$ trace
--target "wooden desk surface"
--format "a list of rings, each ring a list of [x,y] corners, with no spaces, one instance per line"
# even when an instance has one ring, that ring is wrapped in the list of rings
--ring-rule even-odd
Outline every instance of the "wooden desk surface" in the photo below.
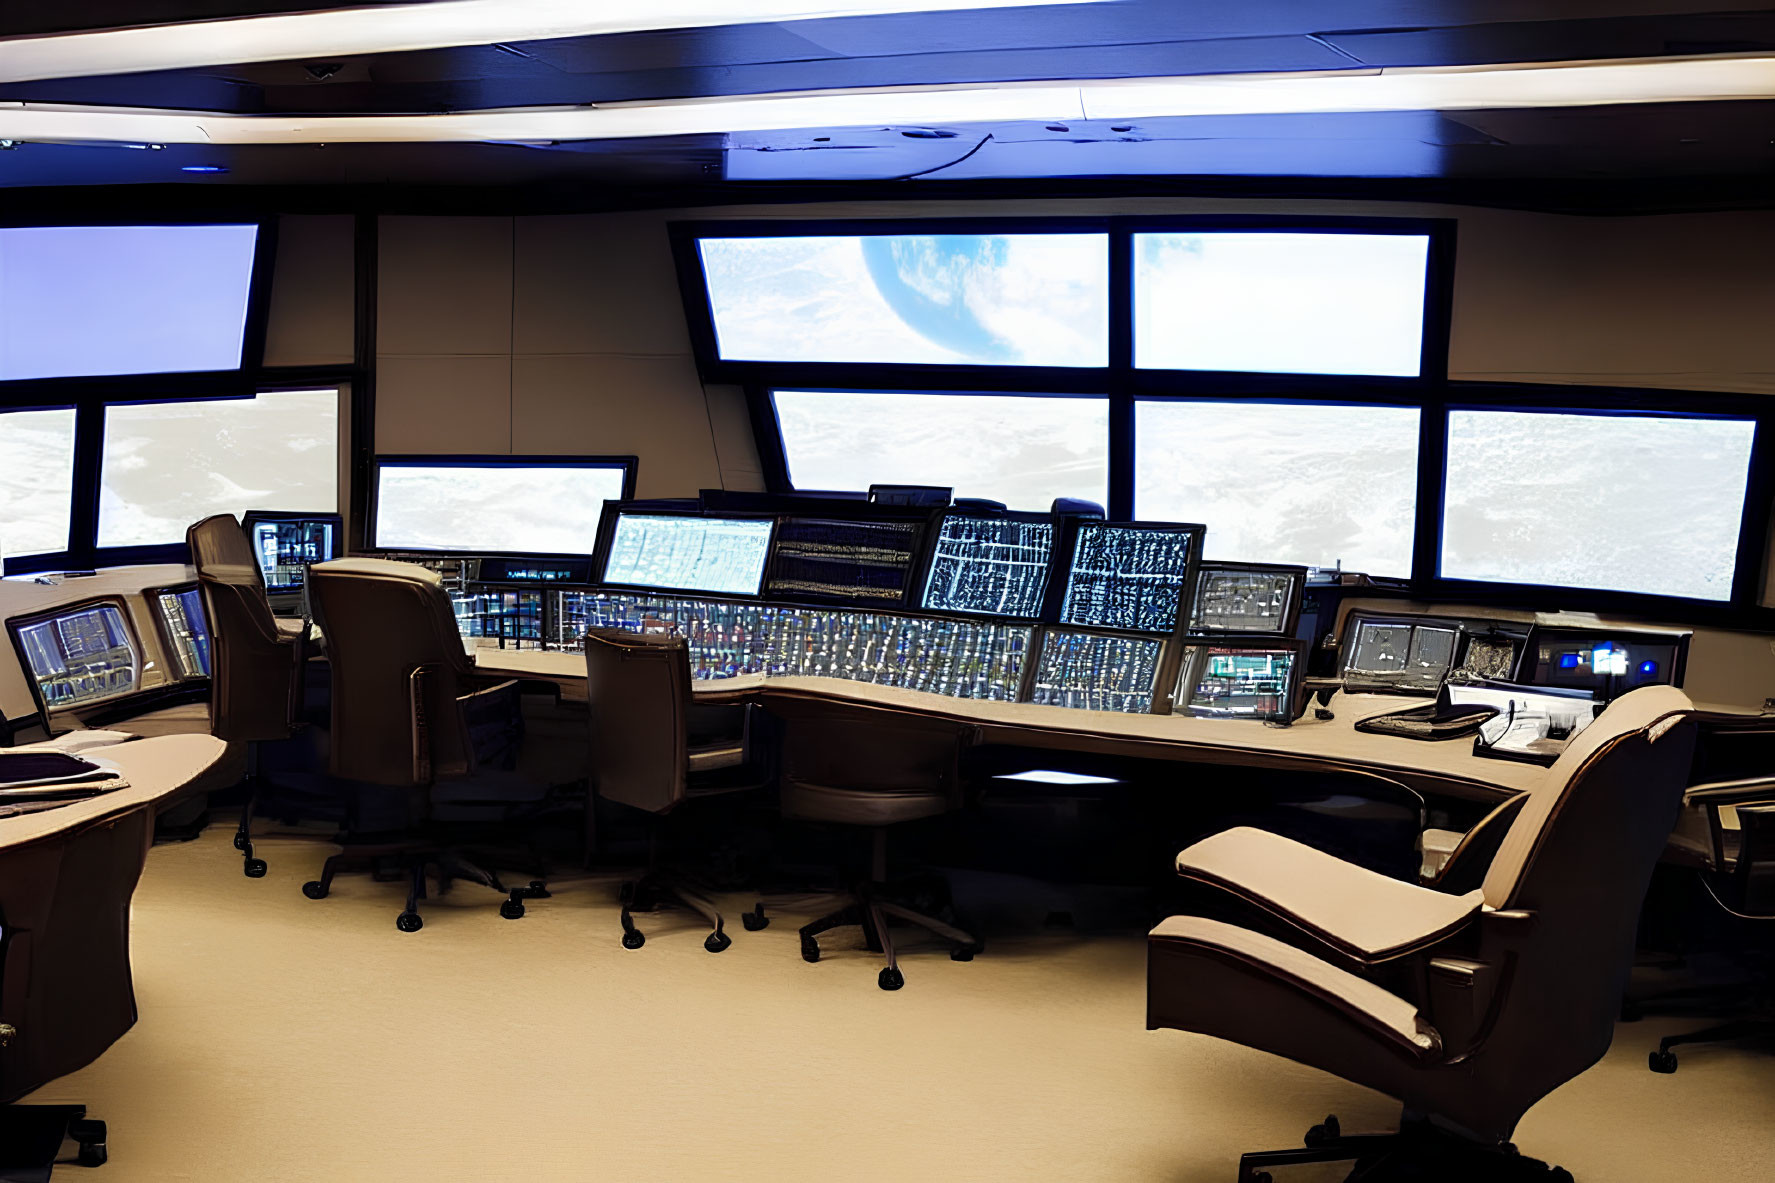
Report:
[[[821,704],[837,708],[888,710],[950,720],[977,729],[977,742],[1204,763],[1226,763],[1253,766],[1354,769],[1390,776],[1420,789],[1491,802],[1537,787],[1547,771],[1542,766],[1473,755],[1471,739],[1427,741],[1357,732],[1353,725],[1362,718],[1422,705],[1423,698],[1337,693],[1330,704],[1335,718],[1321,722],[1309,715],[1285,728],[1256,721],[1098,712],[1035,704],[980,701],[833,678],[745,676],[696,684],[697,698],[706,700]],[[478,668],[492,674],[551,681],[561,686],[564,698],[584,700],[584,657],[576,653],[488,649],[474,650]]]
[[[115,763],[129,783],[126,787],[46,810],[0,819],[0,850],[15,848],[139,809],[169,802],[225,757],[229,748],[225,742],[203,733],[141,739],[91,750],[91,754]]]

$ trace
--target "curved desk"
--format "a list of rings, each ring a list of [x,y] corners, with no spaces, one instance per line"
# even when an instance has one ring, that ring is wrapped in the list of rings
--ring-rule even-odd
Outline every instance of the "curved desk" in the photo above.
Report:
[[[1422,705],[1423,698],[1339,693],[1331,700],[1332,720],[1306,717],[1284,728],[1256,721],[1090,711],[1036,704],[981,701],[826,677],[768,678],[752,675],[696,684],[698,700],[756,703],[776,713],[805,718],[821,714],[882,712],[949,721],[967,732],[968,742],[1202,764],[1377,773],[1423,791],[1493,804],[1539,785],[1546,774],[1543,766],[1473,755],[1471,739],[1427,741],[1357,732],[1353,724],[1362,718]],[[484,648],[472,650],[478,667],[491,674],[554,683],[566,699],[585,700],[585,664],[581,654]]]
[[[121,768],[129,786],[46,810],[0,819],[0,1022],[15,1029],[0,1056],[0,1104],[90,1063],[133,1024],[136,1016],[128,946],[129,902],[142,871],[157,809],[203,789],[202,782],[212,770],[225,772],[227,745],[209,735],[172,735],[92,749]]]

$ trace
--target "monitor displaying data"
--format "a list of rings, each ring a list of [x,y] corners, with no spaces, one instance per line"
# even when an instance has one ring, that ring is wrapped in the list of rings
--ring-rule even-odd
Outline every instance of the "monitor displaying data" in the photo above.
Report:
[[[791,517],[779,521],[768,583],[768,594],[775,599],[814,598],[860,604],[897,605],[903,603],[921,532],[919,523],[851,521]]]
[[[444,550],[473,552],[555,554],[592,554],[604,502],[623,498],[627,473],[622,464],[469,461],[383,460],[378,463],[373,546],[383,550]]]
[[[1054,527],[1051,522],[949,515],[944,518],[934,547],[924,591],[923,608],[940,611],[1035,618],[1041,611],[1054,540]]]
[[[1202,633],[1289,634],[1298,615],[1305,576],[1304,568],[1244,566],[1205,564],[1200,570],[1192,608],[1189,632]]]
[[[616,520],[602,581],[608,584],[725,594],[756,595],[760,590],[774,522],[768,518],[730,518],[687,515],[621,513]]]
[[[120,696],[135,691],[141,662],[120,607],[106,602],[14,627],[16,641],[45,708],[51,710]]]
[[[1185,653],[1174,701],[1174,713],[1203,717],[1267,719],[1281,721],[1292,717],[1291,703],[1297,670],[1298,651],[1291,646],[1260,647],[1208,645],[1191,646]]]
[[[1433,693],[1439,689],[1451,670],[1460,633],[1454,623],[1381,620],[1353,617],[1343,675],[1346,685],[1399,691]]]
[[[298,591],[304,584],[307,567],[314,563],[326,561],[339,556],[339,518],[258,517],[249,513],[244,523],[268,593],[274,594]]]
[[[1044,639],[1032,692],[1032,702],[1078,709],[1140,713],[1149,712],[1164,644],[1159,640],[1049,629]]]
[[[240,368],[258,235],[254,224],[18,227],[0,227],[0,380],[230,370]]]
[[[1188,569],[1201,537],[1201,527],[1151,528],[1084,521],[1078,525],[1061,613],[1062,623],[1084,626],[1170,633],[1176,628],[1180,594],[1186,589]]]
[[[197,588],[158,592],[156,600],[165,638],[169,647],[174,667],[182,680],[210,676],[210,641],[201,593]]]

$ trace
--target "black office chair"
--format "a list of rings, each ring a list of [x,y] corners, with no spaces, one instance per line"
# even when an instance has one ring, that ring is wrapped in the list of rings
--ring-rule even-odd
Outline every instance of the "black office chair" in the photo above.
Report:
[[[197,573],[211,640],[210,732],[219,739],[248,745],[246,795],[234,844],[243,854],[246,877],[264,877],[268,864],[256,856],[250,836],[255,809],[268,786],[259,772],[260,744],[289,739],[299,727],[308,652],[308,622],[275,618],[267,599],[262,574],[246,534],[231,514],[208,516],[187,529],[186,540]]]
[[[311,566],[307,583],[311,606],[327,640],[332,672],[330,772],[348,788],[348,823],[340,839],[344,849],[326,860],[320,876],[302,887],[309,899],[324,899],[340,869],[399,866],[410,883],[406,906],[396,921],[400,931],[413,932],[423,927],[417,903],[426,897],[426,869],[437,867],[441,886],[461,877],[507,893],[479,842],[505,823],[543,805],[549,790],[511,774],[524,730],[516,680],[483,678],[464,653],[450,602],[436,574],[420,566],[377,559],[345,559]],[[510,890],[500,914],[514,920],[525,913],[524,901],[548,895],[541,881]]]
[[[963,782],[960,771],[961,733],[954,725],[864,708],[855,717],[787,721],[783,738],[780,802],[784,818],[843,827],[866,827],[871,833],[871,856],[868,872],[854,876],[848,904],[800,928],[802,958],[815,963],[822,957],[818,936],[833,928],[860,924],[869,948],[881,952],[887,963],[877,976],[880,989],[896,990],[905,984],[888,921],[896,918],[920,927],[949,942],[951,960],[968,961],[983,948],[983,942],[958,925],[946,881],[937,875],[893,879],[889,861],[888,830],[957,812],[963,805]]]
[[[750,708],[699,704],[693,698],[687,644],[683,637],[594,629],[585,634],[592,779],[595,796],[663,819],[691,800],[757,789],[766,782],[762,767],[751,751]],[[628,950],[642,947],[646,937],[634,924],[633,913],[651,911],[668,902],[688,906],[711,924],[704,948],[719,953],[731,945],[718,910],[690,875],[659,866],[657,825],[650,835],[649,869],[621,888],[623,944]],[[587,803],[587,857],[598,849],[597,800]],[[763,927],[761,910],[747,915],[747,927]]]

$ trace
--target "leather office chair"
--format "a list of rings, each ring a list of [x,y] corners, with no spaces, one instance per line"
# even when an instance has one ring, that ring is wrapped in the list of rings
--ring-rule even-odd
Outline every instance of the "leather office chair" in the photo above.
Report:
[[[751,756],[748,707],[697,704],[693,699],[687,641],[682,637],[593,628],[585,635],[592,780],[595,795],[657,816],[670,815],[691,799],[756,789],[764,783]],[[646,939],[634,923],[632,912],[653,910],[663,902],[676,902],[697,911],[712,925],[704,948],[719,953],[731,944],[716,906],[683,875],[666,873],[656,866],[651,851],[648,871],[622,887],[623,947],[638,950]],[[587,853],[597,848],[596,800],[587,804]],[[747,927],[761,927],[761,912],[748,915]]]
[[[436,864],[442,879],[467,878],[506,892],[496,875],[477,866],[440,839],[389,836],[389,832],[453,821],[483,824],[503,820],[517,808],[541,802],[547,790],[509,775],[523,730],[517,681],[480,677],[463,649],[451,605],[437,574],[420,566],[378,559],[351,558],[313,565],[306,580],[311,606],[327,639],[332,675],[330,773],[352,783],[352,820],[341,852],[326,860],[320,878],[303,885],[309,899],[325,899],[338,870],[392,860],[405,867],[410,893],[396,926],[409,933],[422,927],[417,901],[426,897],[425,869]],[[547,896],[540,882],[513,889],[500,912],[511,920],[523,915],[525,899]],[[380,809],[385,820],[365,821]]]
[[[1250,829],[1231,829],[1179,854],[1179,874],[1220,886],[1299,928],[1307,949],[1240,927],[1191,916],[1171,916],[1149,934],[1147,1025],[1212,1034],[1328,1071],[1403,1101],[1406,1116],[1398,1134],[1344,1138],[1332,1118],[1309,1132],[1307,1148],[1243,1156],[1240,1180],[1267,1180],[1267,1166],[1356,1160],[1355,1178],[1491,1179],[1548,1175],[1546,1165],[1516,1155],[1507,1142],[1522,1115],[1543,1096],[1599,1060],[1608,1047],[1633,954],[1640,903],[1677,812],[1694,745],[1693,707],[1680,690],[1652,685],[1622,696],[1575,739],[1520,807],[1478,887],[1459,896],[1384,878],[1282,837]],[[1358,971],[1393,969],[1386,986]],[[1434,1174],[1399,1174],[1429,1159]]]
[[[831,928],[861,924],[868,945],[886,957],[877,982],[883,990],[897,990],[905,983],[887,922],[891,917],[910,922],[950,942],[952,960],[969,961],[984,943],[952,922],[946,883],[896,885],[890,882],[887,839],[890,827],[943,816],[962,808],[963,781],[960,773],[961,733],[955,726],[867,710],[857,717],[788,723],[783,739],[780,805],[785,818],[870,829],[873,851],[869,875],[856,881],[850,903],[800,929],[801,956],[811,963],[821,958],[818,936]],[[913,886],[910,896],[896,888]]]
[[[220,739],[248,744],[247,794],[234,843],[244,856],[243,871],[249,877],[263,877],[267,863],[256,857],[251,840],[252,817],[264,786],[258,770],[258,744],[289,738],[299,725],[308,646],[307,621],[277,619],[269,606],[260,569],[247,535],[231,514],[208,516],[187,529],[186,540],[197,573],[211,639],[210,733]]]

